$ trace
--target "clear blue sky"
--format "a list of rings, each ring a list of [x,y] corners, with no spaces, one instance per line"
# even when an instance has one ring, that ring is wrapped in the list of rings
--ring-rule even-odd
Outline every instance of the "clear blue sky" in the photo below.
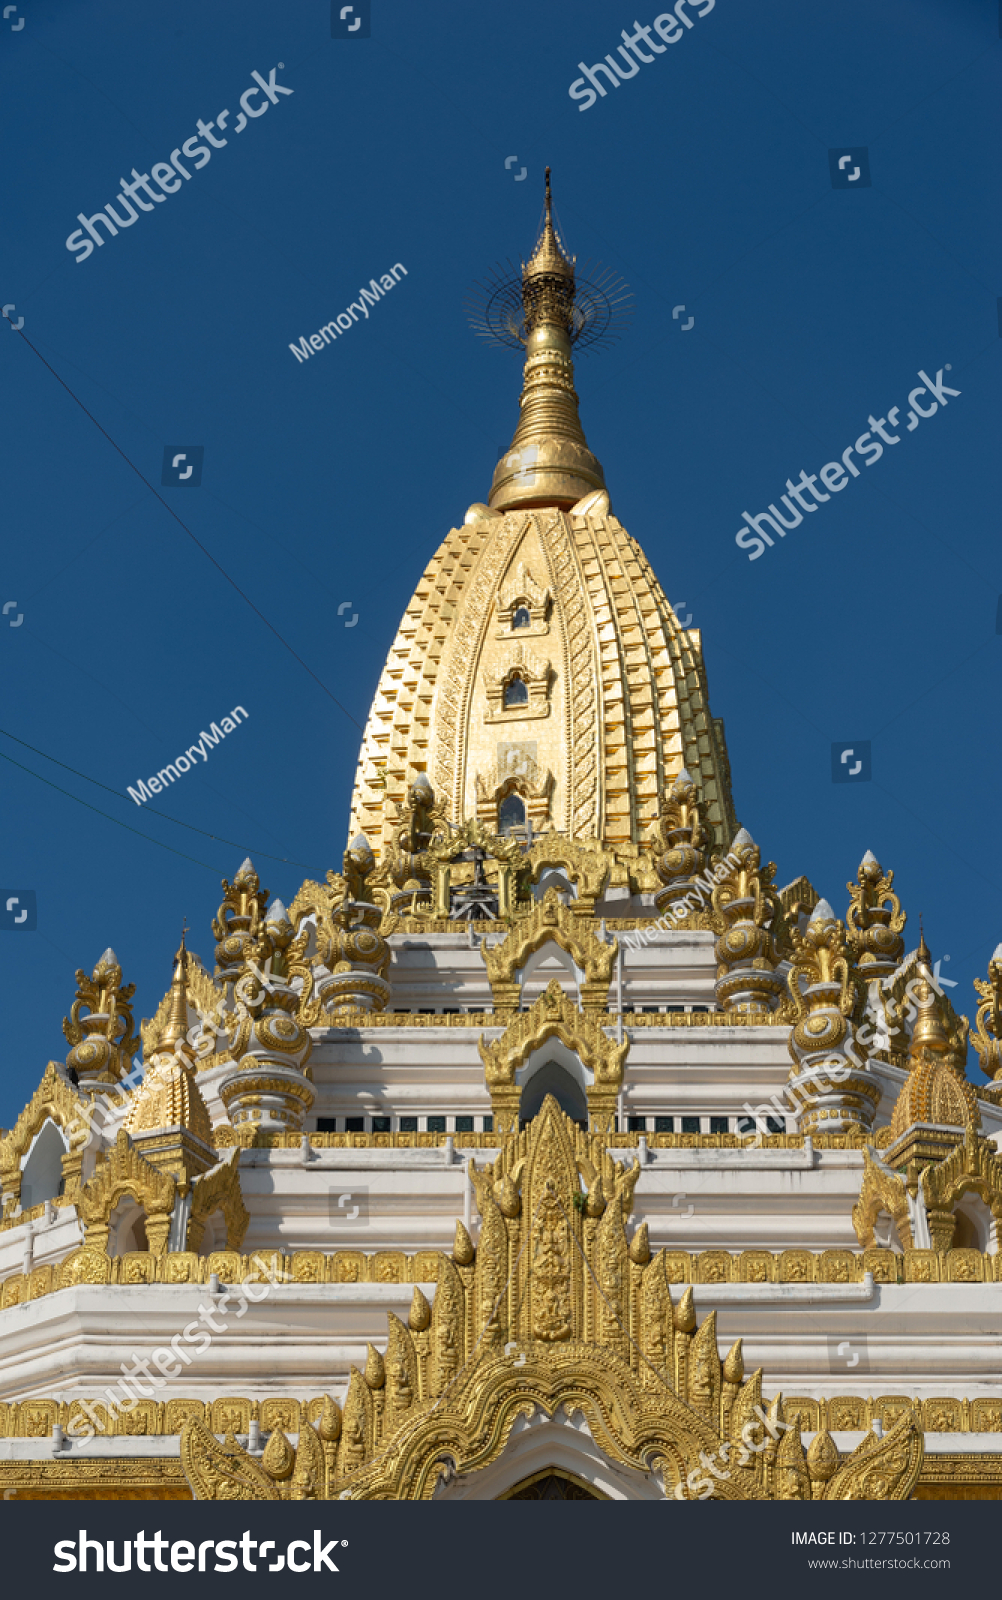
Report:
[[[431,552],[488,484],[517,417],[518,359],[478,343],[462,316],[463,293],[498,259],[526,253],[539,223],[544,165],[552,165],[559,222],[580,262],[598,256],[632,284],[637,314],[619,346],[578,363],[582,417],[622,521],[644,546],[671,600],[702,629],[713,709],[726,723],[737,811],[787,882],[804,872],[844,915],[847,882],[868,846],[895,874],[916,942],[919,911],[956,1005],[973,1015],[972,983],[1002,935],[1002,868],[997,855],[1002,562],[998,502],[1000,39],[998,0],[721,0],[635,75],[583,112],[568,87],[657,9],[622,4],[373,0],[371,38],[333,39],[325,0],[26,1],[0,28],[5,207],[0,289],[38,351],[158,490],[165,445],[203,445],[202,487],[160,491],[201,542],[356,720],[344,714],[238,596],[15,332],[0,326],[5,517],[0,661],[3,729],[117,792],[106,793],[5,738],[0,749],[78,800],[3,762],[3,886],[37,892],[37,932],[2,932],[3,1124],[9,1126],[62,1041],[74,976],[113,944],[146,1016],[163,995],[183,919],[208,963],[220,879],[251,850],[266,885],[285,899],[342,857],[359,731],[400,615]],[[961,391],[754,563],[734,544],[743,511],[762,512],[802,470],[815,474],[897,404],[901,430],[919,368]],[[79,263],[63,241],[89,216],[227,109],[227,140],[167,198]],[[156,818],[125,794],[238,704],[249,719],[168,793],[162,809],[232,846]],[[360,325],[303,365],[289,351],[399,261],[408,273]],[[872,741],[872,782],[832,784],[831,743]],[[871,186],[832,188],[829,150],[868,148]],[[283,62],[274,80],[292,89],[235,132],[241,95]]]

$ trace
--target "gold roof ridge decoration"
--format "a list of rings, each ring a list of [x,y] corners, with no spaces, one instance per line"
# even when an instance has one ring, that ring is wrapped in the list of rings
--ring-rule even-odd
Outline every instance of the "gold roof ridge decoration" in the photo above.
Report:
[[[229,1435],[222,1445],[197,1416],[185,1423],[181,1448],[186,1477],[196,1499],[332,1498],[430,1500],[457,1474],[471,1475],[502,1458],[519,1417],[556,1416],[561,1407],[582,1413],[598,1450],[628,1470],[663,1476],[665,1496],[694,1500],[710,1492],[724,1499],[907,1499],[918,1480],[923,1458],[922,1435],[909,1405],[883,1440],[872,1434],[843,1462],[827,1433],[804,1459],[798,1414],[787,1424],[780,1395],[773,1399],[763,1422],[761,1370],[745,1378],[740,1339],[722,1361],[717,1348],[714,1311],[698,1326],[691,1288],[673,1304],[663,1252],[652,1261],[644,1227],[628,1239],[625,1226],[637,1173],[612,1160],[602,1138],[583,1135],[548,1096],[539,1115],[482,1172],[470,1163],[482,1225],[475,1250],[464,1232],[455,1257],[438,1255],[434,1305],[415,1292],[407,1325],[390,1313],[385,1353],[370,1345],[364,1372],[353,1366],[343,1411],[327,1396],[315,1428],[304,1419],[296,1453],[283,1435],[259,1465]],[[727,1475],[707,1477],[706,1458],[727,1462]]]

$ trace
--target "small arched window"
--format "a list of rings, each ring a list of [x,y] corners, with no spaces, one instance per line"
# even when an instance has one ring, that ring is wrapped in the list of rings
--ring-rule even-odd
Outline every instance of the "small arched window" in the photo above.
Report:
[[[506,684],[504,694],[504,704],[506,708],[528,705],[528,690],[525,682],[520,675],[516,674]]]
[[[531,619],[529,611],[525,606],[519,606],[514,613],[512,621],[512,628],[516,629],[529,627],[531,623]]]
[[[498,808],[498,831],[501,836],[510,835],[513,831],[524,829],[526,824],[526,814],[524,802],[517,793],[511,793],[502,800]]]

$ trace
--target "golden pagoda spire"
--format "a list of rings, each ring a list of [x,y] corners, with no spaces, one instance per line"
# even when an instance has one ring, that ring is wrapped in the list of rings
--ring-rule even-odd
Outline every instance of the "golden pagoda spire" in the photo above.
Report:
[[[169,1008],[164,1028],[156,1047],[157,1051],[176,1052],[179,1045],[184,1044],[186,1055],[190,1057],[191,1052],[186,1040],[189,1026],[187,992],[189,959],[186,947],[186,926],[182,932],[181,944],[176,954]]]
[[[601,465],[588,448],[578,413],[570,346],[577,332],[575,309],[575,258],[567,254],[553,224],[550,172],[547,167],[544,223],[531,258],[522,267],[522,299],[526,356],[519,422],[510,449],[497,465],[489,501],[490,508],[503,511],[516,507],[552,505],[568,508],[590,493],[606,487]]]

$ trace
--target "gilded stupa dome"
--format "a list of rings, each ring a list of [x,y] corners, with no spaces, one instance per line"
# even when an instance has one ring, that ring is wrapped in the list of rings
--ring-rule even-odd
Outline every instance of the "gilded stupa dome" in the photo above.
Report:
[[[475,504],[441,544],[418,584],[388,656],[366,725],[353,794],[351,832],[362,831],[381,854],[391,848],[398,811],[418,776],[430,783],[438,806],[454,824],[475,816],[494,832],[503,828],[505,797],[517,795],[534,827],[629,850],[642,842],[658,813],[658,799],[685,767],[700,788],[706,821],[724,845],[736,830],[723,725],[711,715],[699,632],[678,620],[641,548],[611,512],[601,466],[588,449],[578,416],[570,353],[574,330],[574,265],[553,229],[548,183],[546,215],[537,249],[523,269],[525,377],[515,438],[496,470],[489,504]]]

